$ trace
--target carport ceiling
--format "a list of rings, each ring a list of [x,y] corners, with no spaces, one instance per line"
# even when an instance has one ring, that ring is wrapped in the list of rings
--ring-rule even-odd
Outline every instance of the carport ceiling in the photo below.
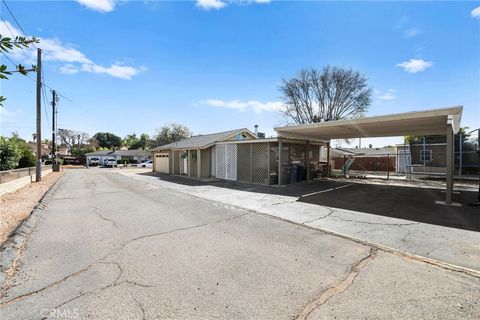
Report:
[[[380,137],[414,135],[445,135],[447,132],[447,124],[451,122],[455,133],[458,131],[460,123],[463,107],[461,106],[423,111],[418,111],[391,115],[370,117],[352,120],[342,120],[309,124],[280,127],[276,127],[275,129],[280,137],[285,137],[303,139],[316,139],[325,140],[351,138],[372,137]]]

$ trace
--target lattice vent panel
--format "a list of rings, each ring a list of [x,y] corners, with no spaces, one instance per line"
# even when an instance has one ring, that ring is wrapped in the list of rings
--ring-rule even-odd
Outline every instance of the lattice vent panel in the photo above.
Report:
[[[269,184],[269,174],[268,170],[269,162],[269,150],[268,143],[252,143],[252,182],[254,183]]]
[[[251,172],[252,168],[251,159],[251,144],[238,144],[238,150],[237,155],[238,181],[247,182],[251,182]]]
[[[222,179],[226,179],[226,145],[217,145],[216,148],[216,167],[215,174],[216,178]]]

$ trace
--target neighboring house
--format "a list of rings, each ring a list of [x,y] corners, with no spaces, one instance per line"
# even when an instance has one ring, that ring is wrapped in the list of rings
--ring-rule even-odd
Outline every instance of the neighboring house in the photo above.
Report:
[[[411,143],[407,148],[410,152],[411,159],[410,166],[410,173],[419,173],[436,174],[445,175],[447,163],[446,162],[447,147],[445,142],[428,143],[422,144],[424,143],[421,141]],[[458,174],[461,170],[461,174],[477,174],[480,166],[480,155],[474,149],[472,145],[465,142],[463,142],[461,147],[456,135],[454,166]]]
[[[382,148],[337,148],[331,149],[331,158],[334,165],[334,169],[338,169],[343,170],[344,164],[345,162],[347,165],[347,170],[368,171],[396,171],[397,163],[397,147],[384,147]]]
[[[326,152],[321,152],[327,144],[322,141],[310,141],[282,138],[259,138],[246,128],[234,130],[204,135],[199,135],[177,142],[154,148],[154,171],[187,176],[195,178],[215,178],[224,180],[245,182],[259,184],[278,184],[279,164],[282,174],[281,184],[292,183],[316,178],[321,175],[321,167],[326,167]],[[282,150],[281,157],[281,165],[279,159],[279,150]]]
[[[50,157],[51,147],[51,145],[41,142],[41,155],[43,159],[48,158]],[[36,154],[37,146],[36,147],[36,142],[28,142],[28,147],[34,155]]]
[[[210,134],[193,136],[193,137],[165,145],[152,149],[154,153],[154,171],[167,173],[171,173],[201,178],[215,177],[216,143],[224,141],[235,141],[257,139],[254,133],[245,128],[228,131]]]
[[[107,159],[113,158],[118,161],[126,161],[130,163],[139,163],[143,161],[150,160],[152,159],[152,152],[145,150],[119,150],[115,151],[109,150],[101,150],[85,154],[86,158],[87,164],[89,163],[91,158],[99,158],[101,164]]]

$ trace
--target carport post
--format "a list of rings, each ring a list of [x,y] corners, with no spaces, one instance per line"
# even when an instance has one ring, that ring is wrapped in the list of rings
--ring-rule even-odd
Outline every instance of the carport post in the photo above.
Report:
[[[446,197],[445,204],[452,204],[453,183],[454,163],[454,137],[452,125],[451,123],[448,123],[447,128],[447,153],[446,155],[447,159],[446,192]]]
[[[281,185],[282,177],[282,149],[283,147],[282,138],[279,137],[278,140],[279,151],[278,152],[278,185]]]

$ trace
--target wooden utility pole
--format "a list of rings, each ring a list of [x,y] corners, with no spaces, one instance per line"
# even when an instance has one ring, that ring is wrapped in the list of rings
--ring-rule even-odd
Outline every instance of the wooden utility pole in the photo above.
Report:
[[[42,87],[41,78],[41,49],[37,47],[37,64],[36,69],[37,73],[36,86],[36,150],[37,148],[36,157],[36,182],[41,182],[41,91]]]
[[[55,170],[56,158],[56,128],[55,124],[56,120],[56,91],[52,89],[52,170]]]

